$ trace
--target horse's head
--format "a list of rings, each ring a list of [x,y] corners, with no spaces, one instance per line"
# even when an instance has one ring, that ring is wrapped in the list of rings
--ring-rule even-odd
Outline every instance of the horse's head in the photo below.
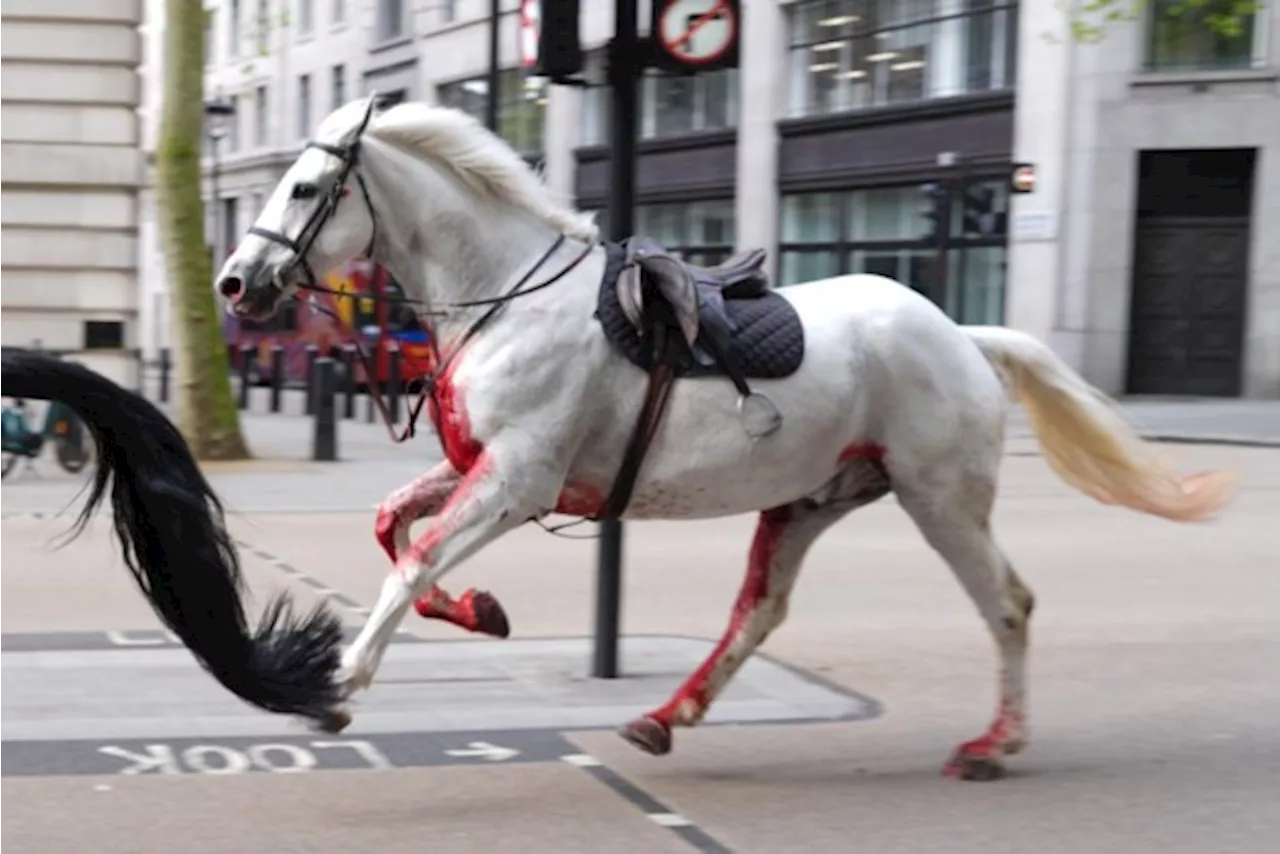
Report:
[[[245,237],[226,261],[216,281],[216,289],[238,316],[257,318],[270,316],[282,301],[298,289],[319,287],[318,275],[372,250],[377,224],[367,189],[356,168],[360,152],[361,139],[372,117],[376,96],[371,95],[366,103],[353,102],[331,114],[281,180]],[[340,205],[341,200],[353,195],[357,198]]]

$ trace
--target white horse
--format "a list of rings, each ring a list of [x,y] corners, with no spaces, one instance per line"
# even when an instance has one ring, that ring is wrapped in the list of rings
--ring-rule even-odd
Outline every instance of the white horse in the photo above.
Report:
[[[233,312],[263,317],[300,289],[316,288],[314,274],[365,253],[387,266],[423,310],[439,349],[430,410],[447,460],[389,497],[378,513],[377,534],[395,563],[364,628],[344,653],[338,676],[344,698],[370,685],[394,631],[415,599],[423,613],[450,618],[467,609],[436,587],[445,574],[502,534],[553,511],[597,518],[618,473],[646,396],[646,374],[609,343],[594,315],[608,256],[589,218],[553,201],[539,178],[511,148],[462,112],[409,102],[374,115],[372,99],[336,109],[286,174],[218,277],[216,288]],[[1026,741],[1025,660],[1033,597],[993,538],[990,527],[1009,393],[1025,406],[1051,467],[1067,482],[1097,500],[1182,521],[1204,518],[1225,504],[1234,480],[1225,472],[1182,477],[1164,466],[1101,395],[1033,337],[1001,327],[959,327],[931,302],[893,280],[875,275],[846,275],[780,289],[804,326],[804,361],[790,376],[755,383],[781,414],[780,429],[748,435],[733,386],[723,378],[679,378],[634,485],[623,519],[695,519],[759,512],[745,578],[723,637],[703,665],[662,705],[622,728],[625,738],[655,755],[670,750],[673,726],[695,726],[738,668],[783,620],[803,556],[818,536],[847,513],[892,491],[930,544],[952,568],[994,636],[1000,659],[998,711],[988,731],[958,748],[945,770],[965,778],[992,778]],[[410,525],[425,517],[426,530],[411,540]],[[331,725],[339,728],[351,718],[339,708]],[[476,615],[454,621],[476,629]]]

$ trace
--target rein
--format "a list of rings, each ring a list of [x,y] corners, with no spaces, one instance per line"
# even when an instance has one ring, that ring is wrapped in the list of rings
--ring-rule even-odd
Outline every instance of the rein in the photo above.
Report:
[[[400,444],[416,435],[416,424],[427,399],[435,399],[437,379],[444,373],[464,346],[515,299],[541,290],[557,282],[574,269],[590,254],[596,244],[592,242],[568,264],[549,278],[530,288],[523,287],[563,244],[567,238],[561,234],[547,251],[525,273],[506,294],[497,297],[449,304],[453,308],[489,306],[489,310],[484,313],[467,328],[459,342],[445,358],[441,359],[433,329],[431,345],[435,356],[435,366],[425,379],[416,401],[409,410],[409,419],[403,431],[396,433],[392,415],[383,395],[377,390],[374,383],[370,381],[370,395],[393,441]],[[371,358],[357,336],[353,337],[356,353],[368,378],[372,378],[377,374]],[[317,309],[342,322],[334,312],[316,303]],[[449,312],[439,311],[431,313],[442,317]],[[409,302],[406,300],[383,300],[387,302]]]
[[[297,285],[305,291],[342,296],[349,295],[321,285],[306,256],[345,195],[347,179],[354,174],[370,218],[371,234],[364,256],[372,259],[378,235],[378,220],[367,185],[358,168],[361,139],[372,117],[376,98],[371,97],[362,121],[349,142],[341,146],[309,139],[303,147],[317,149],[340,160],[344,165],[296,238],[254,225],[247,232],[284,247],[293,252],[293,259],[276,275],[276,284],[283,292],[285,279],[300,266],[306,279]],[[355,349],[369,382],[371,397],[393,441],[399,444],[416,435],[416,423],[428,397],[435,398],[436,382],[466,344],[514,299],[539,291],[557,282],[579,265],[597,245],[595,241],[588,242],[584,250],[566,266],[545,281],[528,288],[524,287],[568,238],[562,233],[505,295],[448,304],[449,309],[488,307],[487,311],[468,327],[456,347],[442,361],[433,330],[431,346],[435,357],[435,368],[425,379],[417,400],[409,410],[409,420],[404,430],[397,435],[392,415],[383,395],[376,388],[376,370],[356,331],[352,329]],[[415,310],[420,316],[448,316],[449,312],[430,310],[424,301],[405,298],[388,299],[379,295],[374,300],[391,303],[413,303],[424,307]],[[315,308],[346,325],[336,313],[318,303],[312,303]]]

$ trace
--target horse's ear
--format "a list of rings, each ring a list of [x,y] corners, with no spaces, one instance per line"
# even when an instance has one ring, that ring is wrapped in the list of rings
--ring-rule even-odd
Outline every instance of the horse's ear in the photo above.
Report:
[[[353,134],[353,139],[357,139],[363,135],[369,124],[378,102],[378,93],[374,91],[369,95],[364,114],[360,123]]]

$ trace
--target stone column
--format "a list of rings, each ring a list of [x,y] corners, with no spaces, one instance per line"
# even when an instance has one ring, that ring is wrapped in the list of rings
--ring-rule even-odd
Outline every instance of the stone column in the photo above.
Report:
[[[45,349],[75,352],[76,358],[122,383],[133,384],[137,368],[130,351],[137,344],[138,278],[138,195],[144,173],[138,121],[141,1],[130,0],[3,0],[3,89],[0,179],[3,183],[3,339],[6,344],[23,347],[38,338]],[[87,322],[120,323],[123,335],[119,347],[84,351]],[[97,332],[110,333],[111,326],[96,327]]]
[[[778,215],[779,201],[777,180],[779,141],[776,122],[784,116],[788,74],[786,47],[787,30],[785,13],[776,0],[743,0],[742,62],[738,72],[739,88],[735,207],[736,249],[764,247],[769,253],[771,271],[777,272]]]

